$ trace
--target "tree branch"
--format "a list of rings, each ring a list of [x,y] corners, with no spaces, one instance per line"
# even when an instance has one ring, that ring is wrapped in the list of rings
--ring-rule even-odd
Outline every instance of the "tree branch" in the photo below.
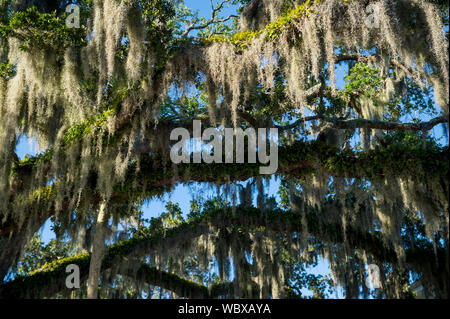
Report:
[[[426,150],[398,145],[393,145],[364,152],[355,152],[351,150],[342,150],[319,141],[308,142],[298,141],[290,145],[280,146],[278,154],[279,167],[276,174],[289,174],[295,176],[309,175],[317,169],[321,169],[331,176],[353,178],[366,178],[370,180],[376,180],[388,175],[392,177],[408,175],[414,178],[421,178],[418,172],[426,172],[428,178],[433,175],[444,176],[448,173],[448,146],[441,149]],[[230,164],[206,163],[196,164],[173,164],[163,160],[161,156],[142,155],[139,171],[131,164],[124,184],[117,185],[111,199],[113,202],[130,201],[130,190],[140,195],[136,198],[150,197],[165,191],[177,182],[187,182],[191,181],[225,183],[229,181],[243,181],[259,175],[259,167],[263,164],[236,163]],[[54,207],[54,196],[49,196],[43,199],[35,198],[28,207],[32,208],[38,205],[48,205],[45,207]],[[95,185],[87,185],[85,190],[88,201],[99,201],[100,197],[96,194]],[[0,227],[0,235],[6,235],[18,228],[18,224],[14,223]],[[48,209],[31,210],[40,215],[51,216],[57,211]],[[62,207],[71,207],[63,203]]]
[[[288,130],[297,127],[303,123],[307,121],[316,120],[320,119],[326,122],[332,123],[334,128],[339,129],[354,129],[358,128],[373,129],[391,130],[408,131],[429,131],[438,124],[447,123],[447,119],[443,116],[436,117],[428,122],[418,123],[403,123],[389,122],[374,120],[360,119],[356,119],[344,120],[326,117],[318,115],[303,118],[298,120],[290,125],[282,126],[274,126],[282,130]]]
[[[201,25],[195,25],[196,22],[195,22],[188,26],[182,34],[181,37],[186,37],[191,31],[196,30],[204,29],[211,25],[226,22],[232,18],[238,18],[238,16],[234,15],[229,15],[228,17],[220,19],[217,19],[217,14],[223,7],[225,3],[229,1],[230,0],[224,0],[215,7],[214,8],[213,0],[210,0],[211,5],[212,9],[211,14],[211,19],[207,22]]]

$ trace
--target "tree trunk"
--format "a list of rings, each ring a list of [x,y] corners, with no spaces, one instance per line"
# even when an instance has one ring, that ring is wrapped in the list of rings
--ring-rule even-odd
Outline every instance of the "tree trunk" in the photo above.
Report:
[[[103,254],[105,246],[106,228],[108,220],[106,210],[106,201],[103,201],[100,207],[97,220],[93,242],[89,273],[87,293],[87,299],[97,299],[98,295],[98,288],[99,278]]]

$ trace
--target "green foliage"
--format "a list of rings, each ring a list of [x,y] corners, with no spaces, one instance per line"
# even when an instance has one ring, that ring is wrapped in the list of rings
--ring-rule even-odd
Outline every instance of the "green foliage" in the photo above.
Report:
[[[147,38],[146,40],[148,44],[157,55],[158,57],[157,61],[161,61],[159,65],[156,66],[157,69],[163,66],[165,62],[170,55],[171,48],[176,45],[177,40],[174,36],[178,30],[179,24],[179,17],[176,4],[174,1],[160,0],[140,0],[138,3],[139,7],[142,8],[142,16],[144,20],[147,31]]]
[[[45,264],[53,262],[57,260],[69,257],[74,251],[69,244],[61,240],[52,239],[47,244],[43,243],[40,234],[36,233],[32,238],[27,245],[22,257],[17,262],[12,268],[15,275],[24,276],[32,273],[37,270],[41,269]]]
[[[77,141],[81,141],[83,137],[87,136],[92,134],[99,133],[105,128],[104,126],[109,117],[116,113],[116,106],[112,105],[111,107],[101,112],[95,117],[91,118],[84,122],[76,125],[69,128],[67,132],[64,136],[64,141],[66,145],[70,145],[73,142]]]
[[[167,96],[161,104],[160,107],[160,115],[161,119],[166,120],[173,122],[182,121],[190,121],[204,115],[208,113],[208,104],[206,95],[206,91],[204,83],[199,81],[196,86],[194,94],[185,94],[179,98]]]
[[[360,95],[366,96],[368,98],[372,98],[379,94],[382,81],[379,70],[370,66],[365,63],[356,63],[353,68],[351,68],[349,75],[344,78],[346,85],[344,89],[338,93],[343,96]]]
[[[313,294],[307,299],[325,299],[330,298],[334,290],[333,281],[329,275],[325,276],[319,274],[317,275],[309,273],[307,269],[305,269],[305,264],[296,262],[292,265],[293,267],[291,280],[291,284],[287,288],[290,298],[302,298],[304,292],[309,290]],[[316,262],[313,266],[317,266]]]
[[[34,156],[30,156],[29,154],[25,154],[23,160],[16,162],[12,167],[12,174],[15,175],[19,173],[26,173],[26,171],[30,171],[33,167],[50,161],[53,155],[53,150],[51,149]]]
[[[435,105],[433,100],[433,96],[428,92],[419,86],[415,81],[410,78],[406,80],[407,89],[406,94],[401,94],[401,102],[395,107],[388,110],[398,118],[407,114],[415,113],[419,112],[422,116],[427,115],[435,115],[436,113]]]
[[[63,138],[65,145],[69,145],[74,142],[81,141],[83,137],[90,135],[94,135],[101,137],[106,125],[107,121],[120,110],[121,103],[127,95],[132,89],[128,87],[120,86],[120,82],[118,82],[111,80],[108,84],[103,104],[104,104],[103,110],[102,110],[95,115],[84,122],[73,126],[69,128]]]
[[[431,137],[428,133],[420,131],[394,131],[392,132],[388,132],[383,138],[383,144],[390,145],[401,145],[414,148],[420,147],[423,151],[435,150],[439,149],[439,145],[437,144],[435,139]]]
[[[34,6],[22,12],[15,12],[11,17],[8,24],[0,22],[0,35],[5,37],[14,36],[22,40],[21,49],[26,50],[30,50],[33,48],[39,48],[44,49],[51,48],[58,50],[71,46],[81,46],[85,45],[86,30],[84,26],[77,28],[68,28],[65,24],[65,20],[56,16],[56,13],[40,13]]]
[[[10,79],[11,77],[15,76],[16,70],[15,72],[15,67],[13,64],[9,63],[3,63],[1,64],[0,65],[0,77],[2,77],[6,80]]]
[[[291,23],[304,16],[308,16],[314,12],[310,7],[318,0],[306,0],[303,4],[294,6],[296,7],[290,9],[279,18],[274,21],[261,30],[237,32],[233,34],[214,34],[200,40],[205,43],[219,42],[228,42],[234,45],[239,51],[247,48],[249,43],[252,39],[256,38],[263,34],[264,34],[267,41],[276,41],[282,33],[291,26]]]
[[[166,205],[166,209],[167,211],[161,214],[160,218],[161,218],[164,225],[168,228],[176,227],[184,222],[184,217],[183,219],[181,208],[180,208],[178,203],[168,202]]]

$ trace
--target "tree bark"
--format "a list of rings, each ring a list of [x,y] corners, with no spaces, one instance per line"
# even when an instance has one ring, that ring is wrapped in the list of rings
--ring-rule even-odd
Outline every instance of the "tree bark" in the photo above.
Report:
[[[95,231],[92,249],[92,254],[90,262],[89,275],[88,281],[87,296],[88,299],[98,299],[98,287],[101,265],[105,246],[106,228],[108,220],[106,209],[106,201],[104,200],[101,204],[99,210]]]

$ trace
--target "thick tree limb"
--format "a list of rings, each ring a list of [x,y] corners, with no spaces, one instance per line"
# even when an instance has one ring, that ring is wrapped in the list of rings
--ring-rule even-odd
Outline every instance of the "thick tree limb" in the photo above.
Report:
[[[320,142],[306,142],[298,141],[291,145],[279,147],[279,166],[277,174],[291,174],[295,176],[304,176],[320,169],[333,176],[353,178],[366,178],[370,180],[375,180],[389,176],[412,176],[420,181],[424,181],[432,175],[445,176],[448,172],[448,147],[436,149],[409,148],[405,146],[395,145],[363,152],[344,151]],[[114,202],[126,201],[130,200],[130,191],[136,194],[141,194],[135,198],[147,198],[156,193],[159,194],[177,182],[187,182],[191,181],[225,183],[231,181],[243,181],[259,175],[259,167],[263,164],[215,164],[181,164],[175,165],[169,162],[165,162],[159,157],[145,155],[142,158],[139,171],[135,173],[135,168],[131,165],[125,184],[117,185],[113,197]],[[0,226],[0,235],[6,235],[18,227],[14,223]],[[88,200],[97,200],[100,196],[94,196],[96,185],[90,185],[86,191],[90,196]],[[51,210],[39,210],[34,213],[47,217],[51,216],[56,212]],[[36,202],[30,203],[30,209],[41,202],[38,198]],[[53,197],[49,197],[47,207],[52,207]],[[61,207],[71,207],[65,204]],[[418,174],[422,172],[423,176]]]
[[[354,129],[359,128],[374,129],[378,129],[390,131],[394,130],[403,131],[429,131],[437,125],[449,122],[444,116],[437,117],[427,122],[417,123],[406,123],[388,122],[376,120],[358,119],[353,119],[345,120],[327,117],[319,115],[315,115],[299,119],[293,123],[288,125],[282,126],[275,125],[279,130],[286,131],[298,127],[306,122],[316,120],[321,120],[325,122],[332,123],[334,128],[339,129]],[[238,114],[253,126],[252,122],[256,124],[256,120],[254,119],[247,113],[240,111]]]
[[[226,283],[214,284],[209,288],[191,281],[186,280],[176,275],[159,270],[144,263],[137,272],[136,277],[140,282],[145,282],[151,285],[161,287],[166,290],[174,292],[177,296],[192,299],[203,299],[216,298],[220,296],[229,296],[232,290],[232,283]]]
[[[331,118],[321,118],[326,122],[332,123],[334,128],[341,129],[353,129],[357,128],[376,129],[387,130],[410,131],[429,131],[438,124],[447,123],[447,119],[443,116],[439,116],[427,122],[419,123],[405,123],[387,122],[374,120],[360,119],[342,120]]]
[[[227,227],[242,227],[248,231],[255,228],[264,227],[273,231],[283,233],[299,233],[303,231],[302,215],[295,212],[271,211],[262,213],[258,208],[238,208],[234,214],[231,209],[214,211],[196,218],[188,223],[184,223],[172,229],[143,233],[133,238],[112,246],[107,249],[102,265],[102,271],[108,269],[126,256],[140,256],[154,253],[162,243],[165,251],[178,248],[179,244],[188,237],[192,240],[207,232],[210,226],[218,228]],[[65,288],[65,267],[69,264],[78,264],[81,274],[87,274],[91,254],[82,254],[77,256],[64,259],[45,265],[43,269],[26,276],[19,277],[12,281],[0,286],[0,298],[22,298],[31,292],[41,292],[50,297]],[[379,233],[366,233],[356,228],[347,226],[345,234],[349,247],[356,249],[361,249],[383,262],[397,262],[397,255],[393,247],[387,246],[382,240]],[[416,267],[436,267],[435,272],[439,272],[445,260],[446,252],[438,250],[438,257],[435,257],[432,247],[416,247],[406,249],[406,263]],[[150,277],[149,282],[155,285],[159,285],[183,295],[186,291],[190,291],[190,296],[203,296],[203,288],[189,286],[189,290],[184,290],[176,283],[173,276],[161,273],[157,270],[145,268],[140,275]],[[316,236],[318,240],[334,243],[341,243],[345,237],[340,224],[327,224],[319,225],[312,219],[308,219],[308,232]],[[429,260],[430,264],[424,264],[424,260]],[[439,262],[435,264],[436,258]]]

